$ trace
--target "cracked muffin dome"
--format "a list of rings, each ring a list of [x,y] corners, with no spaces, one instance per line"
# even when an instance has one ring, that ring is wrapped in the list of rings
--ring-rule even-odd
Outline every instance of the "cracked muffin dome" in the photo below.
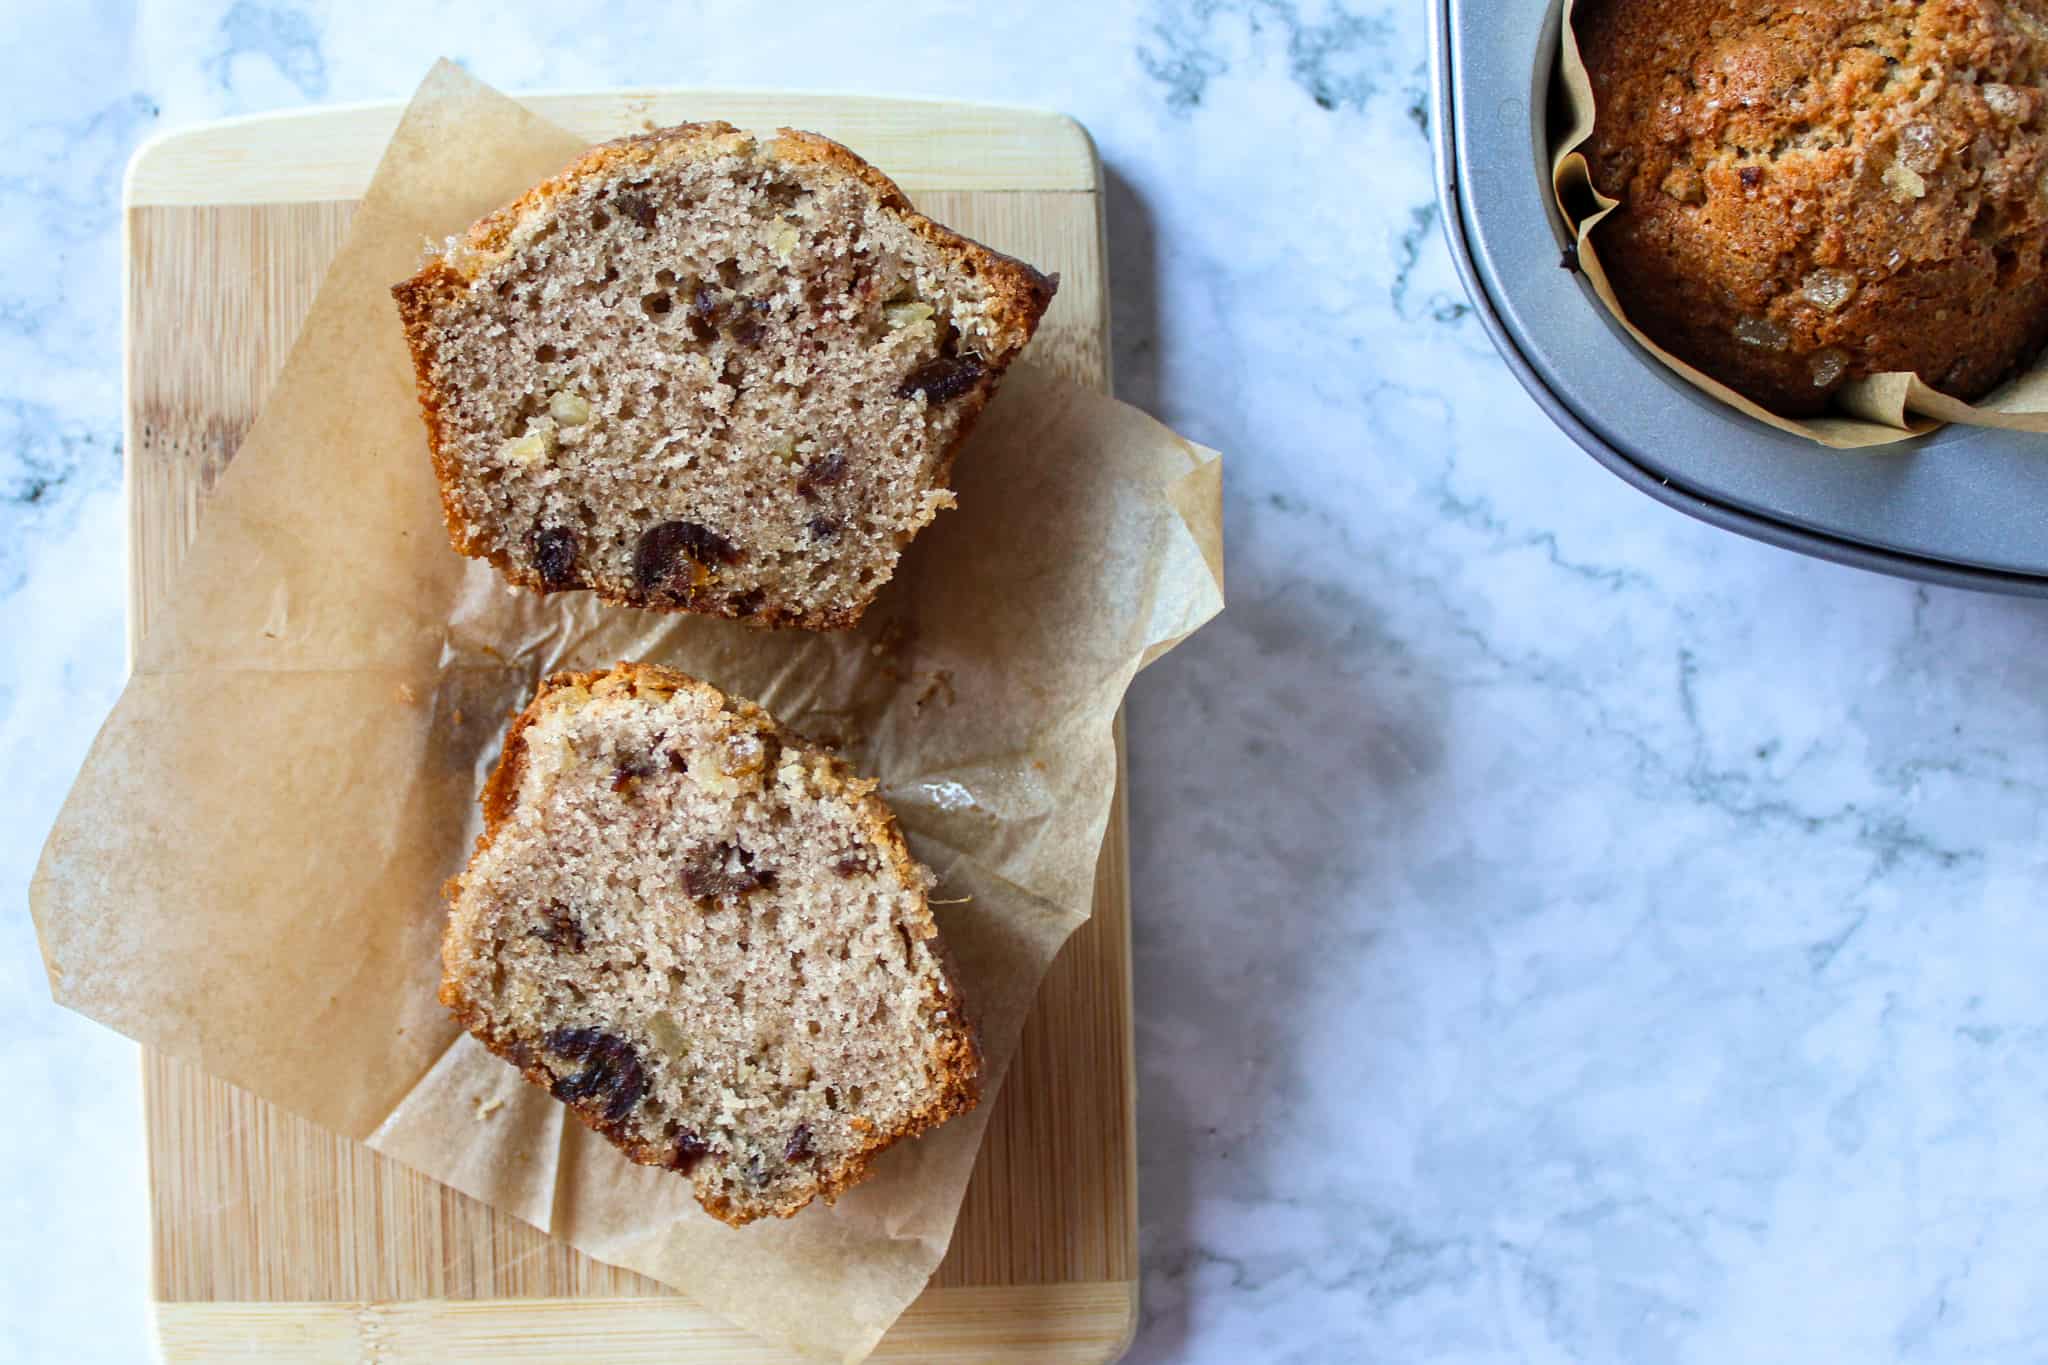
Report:
[[[2048,334],[2048,181],[2048,0],[1815,0],[1803,5],[1701,0],[1666,5],[1585,0],[1574,22],[1596,102],[1596,127],[1585,151],[1595,185],[1622,205],[1594,231],[1600,259],[1629,318],[1664,349],[1777,412],[1811,415],[1847,380],[1888,371],[1914,371],[1929,385],[1962,399],[1979,398],[2032,358]]]
[[[689,124],[598,146],[555,177],[476,225],[393,291],[404,323],[451,539],[457,551],[492,561],[512,582],[544,591],[587,587],[611,602],[821,629],[852,625],[893,572],[904,545],[945,506],[952,456],[1049,304],[1057,281],[919,216],[893,182],[835,142],[793,130],[765,143],[724,123]]]
[[[785,730],[760,708],[672,670],[624,663],[609,672],[552,676],[513,725],[483,796],[485,827],[468,870],[450,884],[441,997],[465,1028],[638,1162],[681,1173],[709,1213],[736,1226],[770,1214],[784,1217],[859,1182],[882,1149],[973,1108],[978,1099],[979,1049],[945,965],[926,896],[933,877],[909,855],[891,811],[840,761]]]

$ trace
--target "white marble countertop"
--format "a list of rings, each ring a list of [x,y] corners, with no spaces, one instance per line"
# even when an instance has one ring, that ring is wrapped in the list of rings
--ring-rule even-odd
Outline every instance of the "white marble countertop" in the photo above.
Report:
[[[49,1004],[23,898],[32,863],[67,783],[122,679],[118,187],[128,153],[152,131],[229,114],[408,94],[437,52],[508,90],[636,84],[778,86],[983,99],[1065,109],[1091,128],[1107,166],[1119,393],[1229,456],[1230,609],[1138,685],[1131,700],[1145,1301],[1134,1361],[2012,1361],[2048,1357],[2048,1260],[2040,1253],[2048,1099],[2042,798],[2048,763],[2048,605],[1923,588],[1810,561],[1697,525],[1631,491],[1573,448],[1517,389],[1467,310],[1439,232],[1429,174],[1422,5],[1405,0],[893,5],[878,34],[870,11],[812,0],[754,7],[552,3],[542,19],[488,4],[49,6],[0,4],[0,135],[0,892],[0,1038],[16,1120],[0,1129],[0,1358],[145,1359],[147,1247],[135,1048]]]

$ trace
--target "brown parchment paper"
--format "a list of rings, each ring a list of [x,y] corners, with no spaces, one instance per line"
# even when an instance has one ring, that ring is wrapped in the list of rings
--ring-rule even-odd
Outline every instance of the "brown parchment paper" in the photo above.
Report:
[[[425,242],[454,232],[571,159],[581,142],[444,63],[431,72],[397,130],[269,401],[211,501],[171,606],[152,631],[50,834],[30,895],[57,1000],[372,1147],[609,1261],[649,1274],[761,1335],[817,1354],[859,1359],[924,1285],[945,1249],[987,1116],[1040,978],[1064,939],[1085,920],[1115,778],[1112,719],[1133,673],[1221,609],[1220,461],[1138,412],[1025,363],[1015,368],[955,468],[960,506],[923,533],[859,631],[823,636],[604,607],[585,594],[536,597],[449,550],[389,285],[414,270]],[[939,917],[985,1042],[989,1083],[976,1113],[886,1155],[875,1178],[830,1207],[733,1230],[701,1214],[681,1179],[633,1165],[456,1030],[436,1001],[442,881],[461,868],[479,826],[474,798],[507,721],[545,672],[627,658],[670,663],[755,699],[880,777],[917,853],[941,876]]]
[[[1595,188],[1582,149],[1591,134],[1597,110],[1573,24],[1576,0],[1564,0],[1558,72],[1568,116],[1562,136],[1553,144],[1552,185],[1558,209],[1575,233],[1578,264],[1603,306],[1639,344],[1685,381],[1718,400],[1774,428],[1838,449],[1867,448],[1921,436],[1948,422],[2031,431],[2048,431],[2048,352],[2037,358],[2031,367],[1974,405],[1939,392],[1911,373],[1889,372],[1847,382],[1833,397],[1836,412],[1799,421],[1771,411],[1663,350],[1628,319],[1598,258],[1593,231],[1620,203]]]

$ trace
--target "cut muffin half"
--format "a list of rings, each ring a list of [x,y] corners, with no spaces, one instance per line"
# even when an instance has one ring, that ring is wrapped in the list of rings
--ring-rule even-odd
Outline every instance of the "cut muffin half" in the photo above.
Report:
[[[485,829],[468,869],[451,884],[441,997],[465,1028],[640,1163],[668,1167],[691,1179],[700,1204],[729,1224],[792,1214],[863,1179],[879,1151],[975,1106],[980,1066],[978,1045],[946,969],[926,896],[933,877],[909,854],[890,810],[844,763],[780,727],[766,712],[676,671],[624,663],[609,672],[555,675],[511,726],[501,761],[483,791]]]
[[[618,603],[828,629],[857,622],[915,533],[953,500],[947,484],[953,454],[1050,302],[1057,281],[922,217],[890,179],[835,142],[790,129],[766,143],[720,122],[684,125],[602,145],[454,241],[395,292],[412,356],[451,539],[457,551],[490,560],[514,582],[544,591],[587,587]]]

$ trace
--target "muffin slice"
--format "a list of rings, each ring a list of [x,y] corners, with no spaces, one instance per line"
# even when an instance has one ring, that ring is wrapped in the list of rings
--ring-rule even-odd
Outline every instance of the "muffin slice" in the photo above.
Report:
[[[395,286],[454,548],[491,561],[514,582],[544,591],[588,587],[609,601],[823,629],[852,625],[893,572],[903,546],[953,498],[946,485],[954,452],[1050,302],[1057,281],[923,218],[889,179],[835,142],[791,130],[766,143],[722,123],[690,124],[602,145],[450,244],[415,277]]]
[[[945,969],[926,894],[933,877],[909,855],[891,812],[843,763],[785,730],[761,709],[675,671],[623,663],[610,672],[555,675],[511,726],[500,763],[482,793],[486,827],[467,871],[451,884],[441,997],[468,1030],[637,1161],[681,1172],[709,1213],[735,1226],[768,1214],[786,1217],[859,1181],[879,1151],[972,1108],[978,1099],[979,1048]]]

